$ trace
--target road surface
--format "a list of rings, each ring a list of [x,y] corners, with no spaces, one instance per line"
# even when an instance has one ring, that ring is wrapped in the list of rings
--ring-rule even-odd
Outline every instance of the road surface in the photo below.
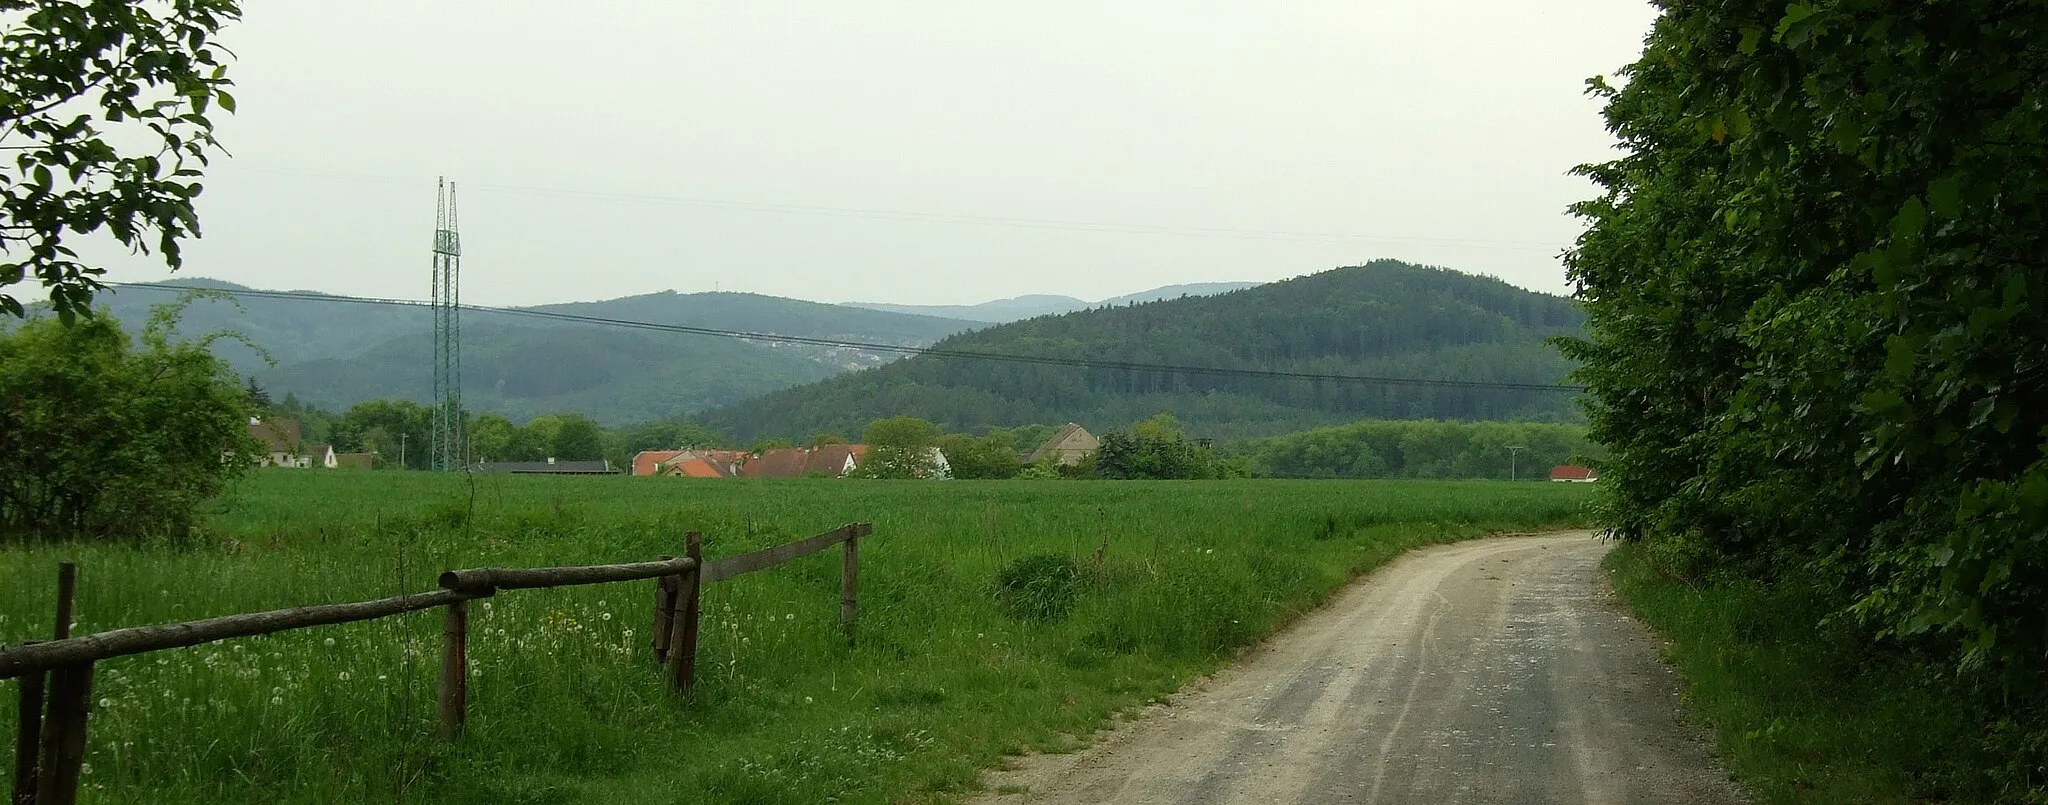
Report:
[[[1609,546],[1585,531],[1538,536],[1494,538],[1426,549],[1398,558],[1221,673],[1099,736],[1090,749],[1071,754],[1030,756],[988,780],[987,805],[1018,803],[1517,803],[1734,803],[1742,800],[1715,762],[1705,734],[1682,720],[1675,675],[1658,661],[1655,639],[1620,608],[1598,564]]]

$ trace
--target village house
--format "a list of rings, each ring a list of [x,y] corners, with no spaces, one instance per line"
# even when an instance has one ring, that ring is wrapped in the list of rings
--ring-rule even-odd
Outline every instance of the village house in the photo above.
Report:
[[[1558,465],[1553,468],[1550,474],[1550,480],[1554,482],[1590,483],[1598,481],[1598,470],[1572,465]]]
[[[1026,464],[1034,464],[1050,459],[1061,465],[1074,466],[1087,457],[1094,454],[1100,447],[1100,440],[1078,424],[1069,422],[1037,448],[1022,458]]]
[[[265,448],[255,462],[259,467],[278,467],[303,469],[315,467],[335,468],[336,456],[331,445],[303,445],[299,421],[291,419],[279,419],[265,420],[251,416],[248,423],[248,433]]]

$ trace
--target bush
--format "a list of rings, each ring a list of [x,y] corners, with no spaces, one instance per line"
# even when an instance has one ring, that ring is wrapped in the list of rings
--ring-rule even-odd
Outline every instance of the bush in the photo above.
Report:
[[[0,338],[0,456],[0,541],[45,538],[129,539],[189,536],[200,506],[246,469],[259,449],[247,432],[250,400],[234,374],[201,343],[173,343],[168,338],[180,306],[163,307],[143,333],[139,349],[115,321],[102,315],[67,326],[55,320],[32,320]]]

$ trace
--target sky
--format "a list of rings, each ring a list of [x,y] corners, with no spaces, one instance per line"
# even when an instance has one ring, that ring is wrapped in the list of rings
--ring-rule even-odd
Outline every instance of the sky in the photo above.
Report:
[[[1033,292],[1094,300],[1178,282],[1272,281],[1386,257],[1449,267],[1552,293],[1569,289],[1558,257],[1582,228],[1565,207],[1594,193],[1570,168],[1614,153],[1585,80],[1632,62],[1656,12],[1643,0],[1373,0],[1185,3],[1160,0],[1007,3],[901,0],[887,3],[466,0],[357,0],[347,3],[252,2],[226,34],[238,112],[217,122],[227,154],[210,168],[199,206],[205,237],[189,245],[183,272],[267,288],[406,298],[427,297],[437,176],[458,187],[465,302],[505,305],[592,300],[659,291],[743,291],[824,301],[966,304]],[[158,262],[97,243],[86,251],[122,282],[172,278]]]

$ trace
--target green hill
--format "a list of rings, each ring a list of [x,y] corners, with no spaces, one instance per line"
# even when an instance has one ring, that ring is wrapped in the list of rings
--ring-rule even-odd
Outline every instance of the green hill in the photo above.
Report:
[[[895,359],[893,354],[850,348],[760,342],[621,328],[473,309],[463,313],[465,403],[472,409],[520,418],[555,411],[579,411],[607,424],[668,418]],[[401,398],[424,402],[431,396],[431,313],[422,307],[364,304],[333,298],[279,298],[242,295],[233,302],[201,298],[187,308],[179,331],[190,336],[229,329],[242,333],[277,360],[271,367],[253,350],[231,341],[216,342],[216,350],[245,375],[252,375],[278,398],[290,393],[318,406],[339,409],[368,399]],[[973,322],[869,310],[752,294],[665,292],[594,302],[519,308],[591,317],[901,346],[922,346],[979,325]],[[245,286],[201,278],[118,288],[100,298],[103,307],[134,330],[148,320],[150,306],[175,299],[180,286],[246,292]]]
[[[1571,365],[1542,341],[1552,335],[1578,332],[1584,319],[1567,298],[1518,289],[1498,280],[1388,260],[1210,296],[1182,298],[1038,318],[957,335],[939,343],[939,348],[1055,358],[1446,380],[1554,384],[1563,380]],[[1185,374],[1143,370],[1039,365],[926,355],[709,411],[698,419],[744,440],[765,436],[800,436],[819,431],[853,433],[872,418],[913,414],[956,430],[1074,420],[1095,428],[1123,426],[1164,410],[1177,414],[1195,437],[1234,438],[1274,434],[1358,419],[1576,419],[1571,396],[1563,392],[1448,388]]]

